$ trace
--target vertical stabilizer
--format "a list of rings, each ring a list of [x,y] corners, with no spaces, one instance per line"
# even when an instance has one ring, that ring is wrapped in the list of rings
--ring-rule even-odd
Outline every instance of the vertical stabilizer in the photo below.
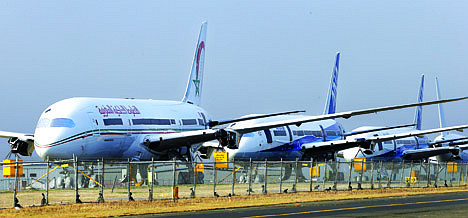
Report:
[[[416,109],[414,121],[415,127],[413,127],[417,130],[421,130],[422,118],[422,106],[417,106]],[[423,100],[424,81],[424,75],[425,74],[421,75],[421,79],[420,84],[418,96],[418,103],[422,102]]]
[[[441,128],[447,127],[446,126],[445,117],[444,115],[443,106],[442,104],[438,104],[439,119],[440,127]],[[436,76],[435,81],[437,98],[438,100],[441,99],[440,89],[438,79]],[[446,135],[446,132],[442,132],[441,135],[444,136]]]
[[[333,68],[328,94],[326,105],[324,110],[324,114],[332,114],[336,112],[336,108],[337,88],[338,82],[339,64],[340,54],[341,53],[337,52],[335,60],[335,64]]]
[[[204,59],[205,55],[206,37],[207,23],[206,21],[202,23],[194,58],[186,90],[184,97],[182,101],[188,103],[196,105],[200,105],[201,101],[201,95],[203,82],[204,68]]]

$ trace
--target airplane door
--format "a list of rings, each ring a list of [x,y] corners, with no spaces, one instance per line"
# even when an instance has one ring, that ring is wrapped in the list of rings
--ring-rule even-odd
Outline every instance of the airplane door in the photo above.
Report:
[[[89,112],[87,113],[90,120],[91,125],[90,126],[91,130],[90,134],[92,134],[94,136],[99,136],[100,134],[99,123],[97,119],[96,120],[95,116],[93,112]]]
[[[132,124],[131,119],[123,119],[124,121],[124,128],[126,132],[126,134],[124,134],[124,138],[120,141],[119,153],[129,148],[130,146],[134,141],[134,136],[132,130]]]
[[[86,156],[86,152],[89,151],[90,148],[93,148],[93,143],[97,142],[99,137],[100,137],[100,132],[99,123],[95,116],[93,112],[89,112],[87,113],[89,120],[89,133],[90,137],[84,137],[84,142],[82,147],[83,155]]]
[[[414,136],[416,145],[416,149],[419,149],[420,147],[420,143],[418,137]]]

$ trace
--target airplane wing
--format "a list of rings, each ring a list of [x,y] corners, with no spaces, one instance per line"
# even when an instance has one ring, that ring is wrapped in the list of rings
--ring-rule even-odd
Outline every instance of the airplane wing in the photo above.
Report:
[[[462,145],[468,144],[468,137],[462,137],[464,138],[451,139],[438,141],[432,142],[429,144],[433,147],[437,147],[442,146],[442,145],[447,143],[449,146]]]
[[[412,150],[407,150],[403,152],[402,157],[406,160],[419,160],[438,155],[449,153],[458,154],[459,150],[457,147],[438,147],[436,148],[428,148]]]
[[[159,152],[170,150],[182,147],[187,147],[192,145],[209,141],[216,139],[216,134],[219,130],[209,129],[204,130],[188,131],[168,134],[162,135],[151,135],[145,138],[143,144],[147,146],[150,149]]]
[[[420,130],[409,132],[395,134],[389,135],[375,136],[367,138],[356,138],[323,142],[317,143],[313,143],[303,144],[301,148],[305,154],[312,157],[317,156],[323,155],[325,153],[333,152],[350,148],[359,146],[365,148],[369,148],[370,144],[374,142],[375,143],[386,141],[393,140],[415,136],[417,137],[422,135],[435,133],[454,130],[460,130],[468,128],[468,125],[459,125],[461,126],[456,126],[426,130]],[[419,156],[427,155],[432,156],[449,152],[455,152],[453,147],[444,147],[432,150],[430,150],[434,148],[424,149],[419,149],[407,152],[407,158],[415,158]]]
[[[230,126],[225,128],[189,131],[177,133],[173,133],[164,135],[151,135],[145,138],[144,143],[147,147],[156,151],[162,151],[186,147],[195,144],[217,139],[220,143],[220,146],[225,146],[232,149],[236,149],[239,141],[242,135],[247,133],[284,126],[289,125],[300,125],[303,123],[336,118],[349,118],[353,116],[380,112],[382,111],[393,110],[417,106],[421,106],[456,101],[468,99],[468,97],[464,97],[460,98],[457,98],[442,100],[398,105],[351,111],[332,114],[313,116],[306,116],[294,119],[287,119],[279,121],[262,123],[246,126],[233,124]]]
[[[7,139],[14,137],[24,140],[29,140],[33,141],[34,140],[34,136],[33,134],[19,133],[14,132],[0,131],[0,137],[3,138],[9,138]]]
[[[247,127],[238,127],[234,126],[226,129],[227,130],[231,130],[239,134],[241,134],[279,127],[289,125],[300,125],[303,123],[324,120],[338,118],[343,118],[347,119],[353,116],[375,113],[384,111],[393,110],[411,107],[429,105],[433,104],[444,103],[461,100],[468,99],[468,97],[463,97],[461,98],[456,98],[439,101],[430,101],[418,103],[405,104],[392,106],[382,107],[367,109],[350,111],[331,114],[327,114],[315,116],[308,116],[301,118],[285,120],[278,121],[274,122],[262,123],[254,125]]]
[[[0,137],[3,138],[9,138],[8,143],[10,144],[12,153],[19,153],[20,155],[27,156],[31,156],[33,151],[34,151],[34,135],[32,134],[18,133],[14,132],[0,131]]]

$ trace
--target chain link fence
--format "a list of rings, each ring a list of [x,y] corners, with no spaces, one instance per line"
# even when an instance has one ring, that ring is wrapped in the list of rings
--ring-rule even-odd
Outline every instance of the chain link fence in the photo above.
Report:
[[[0,180],[0,208],[8,208],[18,206],[24,206],[89,202],[149,200],[206,197],[213,197],[239,195],[252,195],[274,193],[317,192],[335,190],[394,188],[440,187],[467,185],[468,181],[468,168],[467,163],[448,162],[444,163],[402,162],[365,162],[365,160],[358,160],[351,162],[283,161],[216,162],[191,163],[179,161],[138,161],[108,162],[104,160],[94,161],[80,161],[18,162],[11,160],[2,164],[3,176]]]

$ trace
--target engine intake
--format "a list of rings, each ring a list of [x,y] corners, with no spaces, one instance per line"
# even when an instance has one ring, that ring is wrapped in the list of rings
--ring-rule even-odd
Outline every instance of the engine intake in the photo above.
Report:
[[[11,153],[23,155],[21,156],[31,156],[34,149],[33,145],[16,137],[11,137],[10,139],[9,137],[8,143],[10,144],[11,148]]]
[[[215,138],[219,141],[221,146],[226,147],[230,149],[238,149],[238,142],[237,144],[238,138],[238,134],[234,132],[223,130],[225,129],[218,129],[215,134]]]

